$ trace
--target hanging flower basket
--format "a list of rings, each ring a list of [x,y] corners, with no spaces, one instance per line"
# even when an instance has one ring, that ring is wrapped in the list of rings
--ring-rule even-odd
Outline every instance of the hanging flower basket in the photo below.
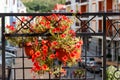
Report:
[[[26,56],[30,59],[31,59],[34,52],[34,48],[33,50],[32,45],[31,43],[26,43],[24,47],[24,49]]]
[[[71,66],[77,64],[77,63],[81,58],[81,47],[83,43],[82,39],[76,37],[75,32],[70,28],[72,23],[73,23],[71,19],[66,16],[62,15],[58,15],[54,14],[49,16],[43,17],[45,16],[36,17],[29,25],[25,25],[25,27],[21,26],[24,25],[19,21],[15,23],[12,25],[7,25],[7,28],[6,33],[13,33],[24,34],[28,33],[32,34],[37,33],[42,34],[40,33],[50,34],[49,36],[41,37],[40,36],[34,37],[6,37],[7,40],[12,44],[16,46],[19,46],[19,44],[24,42],[24,46],[23,46],[26,54],[30,59],[32,61],[33,65],[32,71],[38,74],[43,74],[46,72],[48,72],[52,74],[55,74],[60,72],[62,71],[66,72],[62,69],[63,64],[65,66]],[[21,18],[21,20],[25,23],[30,20],[31,17],[26,17],[28,18]],[[57,61],[62,63],[58,65],[55,64],[55,63]],[[24,28],[21,28],[22,27]]]

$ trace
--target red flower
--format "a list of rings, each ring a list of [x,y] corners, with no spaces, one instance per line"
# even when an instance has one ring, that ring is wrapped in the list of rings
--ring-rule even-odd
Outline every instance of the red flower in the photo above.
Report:
[[[35,45],[38,46],[38,41],[39,40],[35,39]]]
[[[27,42],[26,45],[27,46],[32,46],[32,43],[31,42]]]
[[[34,69],[37,71],[41,70],[41,68],[38,62],[36,62],[32,65],[34,65]]]
[[[74,53],[70,53],[70,58],[74,58],[75,56],[75,54]]]
[[[32,16],[27,16],[31,19],[34,17]]]
[[[74,50],[71,52],[75,55],[78,53],[76,52],[78,51]]]
[[[36,51],[35,53],[36,57],[40,57],[41,55],[40,51]]]
[[[72,34],[70,35],[75,36],[75,34],[74,30],[69,30],[69,34]]]
[[[34,66],[32,69],[32,71],[36,72],[42,69],[41,68],[40,66]]]
[[[53,30],[52,28],[52,33],[56,33],[57,32],[55,27]]]
[[[64,31],[69,27],[67,26],[62,26],[61,29],[63,31]]]
[[[68,60],[68,56],[67,55],[68,53],[62,49],[56,49],[56,57],[61,61],[64,63]]]
[[[42,48],[43,50],[47,50],[48,48],[48,46],[47,45],[43,45]]]
[[[46,58],[47,57],[43,56],[42,55],[41,60],[45,61],[43,60],[46,60]]]
[[[47,55],[48,50],[47,49],[43,49],[42,52],[44,56],[48,56]]]
[[[46,28],[49,29],[51,28],[50,21],[47,21],[45,24]]]
[[[55,28],[57,33],[60,32],[60,28]]]
[[[76,48],[80,48],[83,43],[82,39],[81,41],[77,42],[75,46]]]
[[[45,64],[43,65],[42,66],[42,70],[47,70],[48,68],[49,67]]]
[[[30,55],[32,56],[34,54],[34,50],[32,50],[34,49],[30,50]]]
[[[50,56],[50,59],[55,59],[55,54],[50,54],[49,58]]]
[[[32,62],[34,62],[36,58],[36,55],[34,53],[32,56]]]
[[[63,62],[66,62],[68,59],[69,58],[65,55],[66,56],[62,57]]]
[[[62,16],[62,20],[68,20],[68,17],[64,15]]]
[[[12,31],[15,31],[15,27],[11,25],[9,29]]]
[[[51,44],[51,46],[55,46],[59,44],[58,43],[57,41],[53,41]]]
[[[61,34],[61,36],[60,34],[61,38],[65,38],[66,36],[66,34]]]
[[[45,24],[45,22],[41,21],[40,22],[40,23],[43,27]]]
[[[49,40],[43,40],[41,41],[42,45],[46,44],[48,41]]]
[[[83,43],[82,39],[81,41],[78,42],[81,46]]]
[[[26,21],[25,17],[21,17],[21,21],[24,21],[22,22]]]
[[[8,25],[6,25],[6,28],[10,28],[10,26]]]
[[[75,48],[80,48],[81,46],[78,42],[75,46]]]
[[[74,54],[76,59],[79,59],[81,55],[81,51],[75,50],[74,51],[73,49],[72,54]]]

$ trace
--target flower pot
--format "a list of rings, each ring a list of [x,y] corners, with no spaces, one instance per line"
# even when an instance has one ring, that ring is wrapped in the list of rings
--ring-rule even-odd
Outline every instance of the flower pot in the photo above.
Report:
[[[56,55],[58,59],[62,62],[68,62],[66,61],[73,59],[74,57],[77,62],[81,57],[81,50],[80,49],[76,50],[74,50],[70,53],[67,52],[63,49],[56,49]]]
[[[29,58],[32,58],[32,56],[34,52],[33,48],[31,47],[33,46],[25,46],[24,48],[26,56]]]
[[[56,49],[56,55],[58,59],[62,62],[66,62],[67,59],[68,61],[69,56],[68,58],[68,53],[62,49]]]

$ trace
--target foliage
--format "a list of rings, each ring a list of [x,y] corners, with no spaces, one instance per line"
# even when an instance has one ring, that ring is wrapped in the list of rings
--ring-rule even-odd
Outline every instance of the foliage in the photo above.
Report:
[[[118,78],[120,78],[120,68],[117,70],[117,68],[111,65],[111,66],[110,66],[107,68],[107,72],[106,73],[107,73],[107,80],[118,80]],[[117,72],[116,71],[117,71]],[[116,73],[115,72],[116,72]]]
[[[53,1],[49,0],[35,0],[27,2],[26,2],[23,0],[24,3],[27,8],[27,11],[30,12],[51,12],[52,8],[53,10],[54,5],[58,3],[63,4],[65,3],[65,0],[51,0]]]
[[[73,72],[73,76],[76,78],[80,78],[85,76],[85,70],[83,69],[75,69]]]

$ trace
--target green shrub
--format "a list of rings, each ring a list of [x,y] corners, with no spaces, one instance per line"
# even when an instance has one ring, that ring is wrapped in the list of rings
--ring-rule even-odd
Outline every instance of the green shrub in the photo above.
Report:
[[[119,77],[120,77],[120,67],[119,67],[119,70],[117,71],[117,68],[113,66],[109,66],[106,71],[106,74],[107,74],[107,80],[118,80]],[[117,72],[116,71],[117,71]],[[116,73],[115,72],[116,72]]]

